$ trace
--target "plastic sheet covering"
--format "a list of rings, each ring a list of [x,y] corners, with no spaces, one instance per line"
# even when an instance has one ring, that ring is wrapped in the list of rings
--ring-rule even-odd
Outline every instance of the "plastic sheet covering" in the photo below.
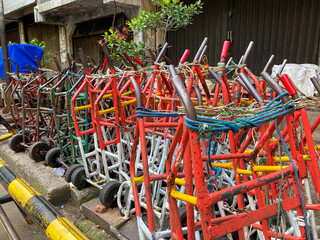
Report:
[[[8,46],[8,54],[9,58],[10,58],[17,63],[20,69],[25,73],[29,73],[29,71],[26,67],[28,64],[31,68],[32,66],[37,67],[37,64],[35,56],[38,56],[40,60],[41,61],[43,54],[43,49],[40,47],[32,45],[26,44],[14,44]],[[0,78],[4,79],[5,77],[3,61],[3,58],[1,57],[0,61]],[[15,64],[11,63],[13,72],[16,73],[16,69]],[[0,57],[1,55],[2,56],[2,48],[0,48]]]
[[[305,96],[309,98],[313,98],[314,97],[315,89],[310,79],[312,77],[316,77],[319,81],[320,77],[320,67],[316,65],[312,64],[287,64],[284,69],[282,73],[284,74],[288,74],[288,75],[301,96]],[[275,65],[272,69],[272,76],[274,77],[278,71],[280,66],[281,65]]]

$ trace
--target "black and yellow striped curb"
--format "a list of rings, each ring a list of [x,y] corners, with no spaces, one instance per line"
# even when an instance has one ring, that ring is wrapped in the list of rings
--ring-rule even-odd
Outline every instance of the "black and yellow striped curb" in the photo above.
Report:
[[[0,158],[0,182],[6,189],[10,195],[21,209],[22,209],[33,222],[40,226],[45,233],[48,238],[54,240],[88,240],[88,238],[75,226],[67,219],[60,214],[47,200],[33,189],[26,183],[17,177]]]

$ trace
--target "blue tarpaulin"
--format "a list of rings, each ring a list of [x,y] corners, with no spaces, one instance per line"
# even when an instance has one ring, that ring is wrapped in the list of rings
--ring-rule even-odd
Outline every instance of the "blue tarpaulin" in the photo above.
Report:
[[[37,67],[37,64],[35,56],[39,56],[38,57],[41,61],[43,54],[43,50],[41,47],[27,44],[13,44],[8,46],[8,57],[10,58],[17,63],[20,69],[25,73],[29,73],[29,71],[26,67],[28,64],[31,68],[32,66]],[[0,64],[0,78],[4,79],[5,77],[3,61],[2,52],[2,48],[0,48],[0,57],[1,55]],[[12,63],[11,62],[13,72],[16,73],[16,66]]]

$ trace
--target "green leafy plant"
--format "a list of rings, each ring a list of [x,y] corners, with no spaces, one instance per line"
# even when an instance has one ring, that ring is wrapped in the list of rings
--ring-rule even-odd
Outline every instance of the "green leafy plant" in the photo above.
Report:
[[[145,31],[151,29],[159,29],[164,30],[166,36],[168,31],[174,31],[180,28],[186,27],[187,25],[192,24],[193,18],[196,14],[198,14],[202,12],[203,3],[199,0],[198,0],[193,4],[188,5],[183,2],[179,0],[152,0],[152,2],[156,7],[158,11],[154,12],[142,11],[141,15],[137,18],[132,19],[128,24],[132,30],[137,31]]]
[[[121,32],[118,28],[115,32],[111,27],[109,30],[109,32],[105,32],[104,38],[100,42],[101,45],[104,41],[111,52],[111,56],[114,58],[121,60],[121,58],[115,53],[119,53],[126,52],[130,58],[132,58],[136,57],[144,61],[146,48],[145,43],[141,42],[136,43],[131,39],[129,29],[126,27],[124,27]]]
[[[155,12],[142,11],[141,16],[126,22],[127,25],[120,30],[112,27],[109,31],[105,33],[103,40],[99,41],[101,45],[104,41],[110,50],[113,58],[119,58],[116,53],[125,51],[130,57],[137,57],[146,62],[147,58],[145,54],[146,50],[146,45],[142,42],[137,43],[133,41],[131,37],[133,33],[147,31],[145,30],[158,29],[163,30],[165,34],[164,38],[166,39],[166,35],[168,31],[173,31],[191,24],[195,15],[202,12],[203,3],[199,0],[198,0],[193,4],[188,5],[179,0],[151,0],[156,8]]]

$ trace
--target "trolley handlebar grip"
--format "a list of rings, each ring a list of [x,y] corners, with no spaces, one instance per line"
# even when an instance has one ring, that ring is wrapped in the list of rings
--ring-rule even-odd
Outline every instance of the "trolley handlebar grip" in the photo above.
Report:
[[[273,62],[275,57],[276,56],[272,55],[271,56],[268,61],[265,67],[264,68],[263,72],[268,72],[268,70]]]
[[[159,62],[163,56],[168,46],[168,43],[166,42],[160,52],[155,61],[156,63],[160,63]]]
[[[82,48],[79,48],[80,60],[82,63],[84,68],[87,69],[89,68],[89,66],[86,60],[86,57],[85,56]]]
[[[183,54],[180,60],[179,59],[179,63],[184,63],[186,59],[190,53],[190,50],[188,49],[186,49]]]
[[[38,56],[35,56],[37,62],[38,68],[39,68],[43,67],[41,65],[41,63]]]
[[[224,61],[227,57],[228,50],[230,45],[230,41],[225,41],[223,45],[223,48],[221,54],[220,59],[224,59]]]
[[[195,108],[187,91],[180,77],[177,73],[175,69],[174,65],[169,65],[169,69],[171,76],[171,80],[177,92],[180,99],[183,103],[185,107],[187,117],[192,120],[197,120],[197,116]]]
[[[105,71],[107,63],[107,59],[104,59],[103,66],[102,65],[102,70]]]
[[[205,37],[202,43],[195,56],[193,62],[194,62],[198,61],[201,54],[203,50],[203,48],[207,45],[208,39],[209,38]]]
[[[135,57],[132,59],[141,66],[143,66],[143,63],[139,58]]]
[[[57,58],[54,56],[53,59],[57,68],[59,72],[61,72],[61,68]]]
[[[222,82],[219,76],[213,69],[209,68],[209,70],[208,70],[211,75],[217,83],[221,86],[222,86]]]
[[[242,61],[243,64],[246,64],[247,59],[253,47],[254,43],[255,42],[251,41],[248,46],[248,48],[247,48]]]
[[[133,76],[130,76],[130,80],[135,92],[136,98],[137,107],[142,107],[142,102],[141,91],[139,86],[136,80]]]
[[[114,69],[114,65],[109,52],[105,44],[102,44],[102,48],[105,55],[106,60],[107,58],[107,63],[110,68]]]
[[[199,63],[200,63],[203,57],[203,56],[207,49],[208,48],[207,45],[203,48],[203,50],[200,55],[199,59]]]
[[[292,82],[287,74],[286,74],[279,76],[279,78],[284,86],[291,96],[295,95],[296,93],[297,95],[297,91],[294,86]]]
[[[277,95],[280,95],[285,92],[274,80],[269,73],[265,72],[263,72],[260,74],[267,84],[275,91]],[[283,102],[285,103],[289,101],[289,97],[287,96],[283,96],[282,99]]]
[[[257,101],[258,103],[262,103],[264,102],[262,98],[259,94],[255,88],[251,83],[247,77],[244,73],[240,73],[240,77],[243,82],[247,87],[252,95]]]
[[[148,48],[148,50],[152,59],[154,60],[152,61],[156,61],[157,58],[155,53],[154,52],[151,48]]]
[[[318,81],[315,77],[310,78],[311,81],[319,94],[320,94],[320,85]]]
[[[278,76],[281,74],[285,67],[287,63],[287,59],[284,59],[284,60],[277,73]]]
[[[198,106],[203,106],[203,104],[201,92],[199,88],[195,85],[192,85],[192,87],[194,90],[195,91],[198,103]]]

